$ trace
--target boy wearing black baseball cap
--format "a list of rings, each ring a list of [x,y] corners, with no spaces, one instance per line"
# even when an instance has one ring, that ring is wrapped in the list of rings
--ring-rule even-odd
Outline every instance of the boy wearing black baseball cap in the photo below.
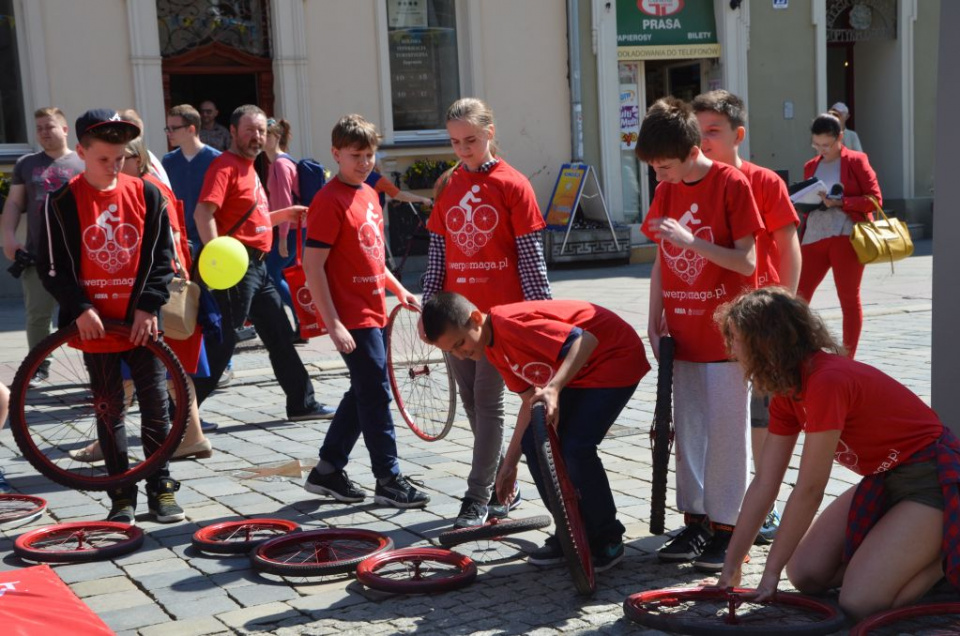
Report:
[[[142,420],[142,442],[146,455],[152,454],[169,431],[168,400],[165,371],[159,360],[140,345],[159,337],[158,312],[168,298],[167,286],[173,276],[172,263],[173,247],[165,201],[159,190],[150,183],[121,173],[127,143],[141,134],[140,128],[107,108],[87,111],[77,120],[75,129],[79,140],[76,150],[85,165],[85,171],[48,196],[44,208],[47,229],[46,244],[38,258],[38,267],[45,286],[60,304],[59,328],[76,322],[93,393],[112,397],[117,403],[103,411],[118,414],[98,416],[97,429],[107,469],[113,475],[129,468],[120,362],[128,364],[137,392]],[[173,497],[180,484],[171,478],[166,462],[146,480],[149,509],[159,523],[181,521],[185,515]],[[137,489],[135,485],[108,493],[113,503],[107,520],[135,524]],[[132,325],[129,339],[105,334],[103,320],[117,320]]]

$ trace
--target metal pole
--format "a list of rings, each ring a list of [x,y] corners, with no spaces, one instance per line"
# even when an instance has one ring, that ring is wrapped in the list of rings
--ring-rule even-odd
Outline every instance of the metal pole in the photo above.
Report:
[[[571,101],[571,149],[573,162],[583,162],[583,130],[581,92],[581,76],[579,22],[578,4],[577,0],[567,0],[568,34],[568,55]]]

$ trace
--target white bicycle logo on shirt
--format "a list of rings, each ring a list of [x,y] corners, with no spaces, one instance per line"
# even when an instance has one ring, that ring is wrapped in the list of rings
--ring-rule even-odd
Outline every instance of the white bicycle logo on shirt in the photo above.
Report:
[[[472,256],[487,244],[499,221],[499,216],[495,208],[489,205],[480,203],[481,199],[476,195],[480,190],[479,185],[473,185],[456,206],[452,207],[447,211],[445,219],[447,228],[455,245],[467,256]],[[480,204],[474,208],[474,204]]]
[[[87,251],[87,255],[106,271],[113,273],[132,261],[132,255],[140,240],[140,233],[133,224],[121,222],[121,217],[117,213],[118,207],[112,203],[107,209],[100,214],[95,223],[84,230],[82,237],[83,243]]]
[[[361,248],[376,261],[380,261],[384,260],[384,243],[380,227],[380,216],[375,212],[373,203],[368,203],[366,215],[366,220],[359,228],[358,235]]]

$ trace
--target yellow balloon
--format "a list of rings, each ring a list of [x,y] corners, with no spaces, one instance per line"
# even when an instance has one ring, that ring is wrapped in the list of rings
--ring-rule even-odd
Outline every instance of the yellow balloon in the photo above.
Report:
[[[247,270],[249,263],[249,258],[245,247],[237,239],[227,236],[221,236],[207,243],[202,250],[199,257],[199,272],[204,283],[211,289],[220,290],[231,288],[241,281]]]

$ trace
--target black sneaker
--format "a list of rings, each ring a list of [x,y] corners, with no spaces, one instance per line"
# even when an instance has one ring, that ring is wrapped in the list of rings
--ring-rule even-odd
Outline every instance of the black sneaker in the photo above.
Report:
[[[401,474],[396,474],[386,484],[382,484],[377,480],[374,499],[375,503],[400,508],[423,508],[430,500],[429,496],[423,492],[418,490]]]
[[[693,560],[693,565],[696,570],[707,573],[714,573],[722,571],[728,547],[732,536],[733,526],[729,526],[720,524],[713,524],[713,535],[703,549],[701,554]]]
[[[330,419],[334,417],[336,409],[315,402],[313,406],[304,411],[297,413],[288,413],[286,420],[296,422],[323,419]]]
[[[488,515],[488,506],[466,496],[462,501],[462,505],[458,516],[454,524],[454,528],[468,528],[481,526],[486,522]]]
[[[661,561],[672,562],[683,562],[693,560],[700,556],[711,535],[709,530],[704,524],[704,518],[691,515],[687,519],[687,524],[681,532],[662,546],[657,552],[658,557]]]
[[[549,536],[545,541],[543,546],[530,553],[527,558],[528,562],[534,565],[543,567],[557,565],[565,562],[565,557],[559,542],[555,536]]]
[[[490,517],[501,519],[508,516],[510,511],[518,507],[522,503],[522,498],[519,487],[516,483],[514,489],[515,495],[509,506],[502,503],[501,504],[495,490],[487,506]]]
[[[341,470],[322,475],[315,467],[308,476],[304,484],[304,489],[310,493],[329,496],[339,501],[347,503],[355,503],[362,502],[365,497],[364,492],[349,479],[345,471]]]
[[[131,525],[136,525],[135,514],[135,509],[136,501],[129,498],[119,498],[112,501],[112,505],[106,520],[109,522],[115,522]]]
[[[600,549],[592,552],[593,566],[594,572],[602,572],[610,569],[622,560],[624,556],[624,543],[621,541],[613,544],[606,544]]]
[[[159,523],[171,523],[184,520],[185,516],[184,510],[177,504],[174,493],[180,489],[180,483],[171,478],[161,478],[155,491],[148,485],[147,490],[148,508]]]

